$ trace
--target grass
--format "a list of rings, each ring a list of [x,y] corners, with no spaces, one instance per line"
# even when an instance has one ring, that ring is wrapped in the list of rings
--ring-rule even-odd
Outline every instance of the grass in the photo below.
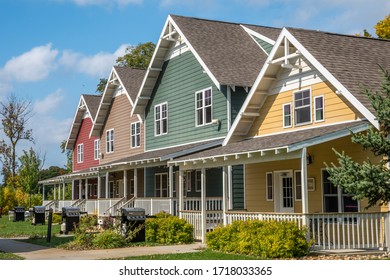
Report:
[[[24,221],[13,222],[13,220],[9,220],[8,216],[4,215],[0,220],[0,237],[10,238],[17,237],[43,237],[47,236],[47,231],[48,227],[47,223],[44,225],[38,224],[34,226],[28,218]],[[52,225],[52,234],[59,233],[60,229],[60,225]]]
[[[223,253],[219,252],[215,252],[207,249],[205,250],[199,250],[199,252],[186,253],[164,254],[160,254],[144,256],[140,256],[128,257],[122,259],[124,260],[258,260],[258,258],[253,257],[249,256],[230,254]]]
[[[8,253],[0,251],[0,260],[23,260],[24,258],[14,254],[10,253]]]

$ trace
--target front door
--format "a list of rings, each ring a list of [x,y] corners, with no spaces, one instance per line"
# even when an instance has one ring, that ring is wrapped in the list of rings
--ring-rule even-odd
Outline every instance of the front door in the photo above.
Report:
[[[293,196],[293,181],[292,174],[288,172],[281,172],[280,175],[280,212],[285,213],[290,213],[294,212],[294,208],[293,201],[294,201]]]

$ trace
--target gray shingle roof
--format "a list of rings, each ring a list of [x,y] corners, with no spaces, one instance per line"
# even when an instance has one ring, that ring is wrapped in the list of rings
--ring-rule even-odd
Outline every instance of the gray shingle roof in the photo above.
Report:
[[[237,23],[224,22],[172,15],[170,15],[198,54],[221,85],[252,86],[257,76],[267,57],[246,31]],[[255,31],[266,36],[271,35],[272,39],[276,39],[278,33],[280,33],[281,29],[257,26]],[[250,25],[245,25],[249,28],[254,28]]]
[[[345,35],[309,30],[291,28],[287,28],[290,33],[340,82],[366,107],[373,113],[370,103],[366,96],[362,93],[362,89],[367,88],[374,90],[378,90],[383,78],[379,65],[390,70],[390,40],[386,40]]]
[[[91,114],[91,118],[94,119],[96,115],[100,103],[101,97],[101,95],[97,95],[83,94],[84,99],[89,110]]]
[[[135,101],[143,80],[146,73],[145,69],[132,68],[128,67],[114,66],[115,69],[119,77],[123,84],[123,85],[133,101],[134,102]]]
[[[350,123],[346,123],[335,125],[325,126],[280,134],[246,139],[238,142],[232,143],[212,149],[207,150],[197,153],[175,159],[175,161],[181,161],[206,158],[241,153],[261,151],[291,146],[310,140],[319,138],[334,133],[342,131],[348,132],[354,128],[365,125],[369,122],[363,121],[358,122]]]

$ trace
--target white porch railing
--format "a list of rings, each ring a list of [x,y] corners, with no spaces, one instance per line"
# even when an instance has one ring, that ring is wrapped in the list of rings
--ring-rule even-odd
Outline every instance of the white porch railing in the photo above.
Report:
[[[172,213],[171,209],[173,209],[175,205],[175,199],[173,198],[136,198],[134,202],[134,207],[139,208],[141,208],[145,209],[145,214],[148,215],[153,215],[158,213],[159,212],[164,211],[168,213]]]
[[[316,250],[320,249],[324,250],[337,249],[382,249],[389,248],[390,240],[390,212],[368,213],[360,213],[312,214],[276,213],[259,213],[237,212],[226,212],[226,219],[227,225],[239,220],[265,220],[286,221],[295,222],[301,229],[305,223],[308,230],[308,235],[314,244],[313,249]],[[182,211],[182,217],[194,226],[194,239],[202,239],[202,217],[200,211]],[[206,218],[206,231],[212,230],[216,226],[223,223],[223,215],[222,211],[207,211]]]

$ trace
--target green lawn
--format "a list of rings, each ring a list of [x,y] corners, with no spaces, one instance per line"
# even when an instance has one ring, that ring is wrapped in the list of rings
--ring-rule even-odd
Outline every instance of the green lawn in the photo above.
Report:
[[[11,253],[7,253],[0,251],[0,260],[23,260],[24,258]]]
[[[34,226],[32,225],[30,220],[21,221],[15,222],[9,220],[8,216],[4,215],[0,220],[0,237],[10,238],[15,237],[47,237],[47,232],[48,226],[47,224],[43,225],[39,224]],[[60,233],[60,225],[52,225],[52,235]]]
[[[199,252],[187,253],[164,254],[160,254],[147,256],[128,257],[122,259],[126,260],[259,260],[253,257],[241,255],[229,254],[211,251],[212,250],[199,250]]]

